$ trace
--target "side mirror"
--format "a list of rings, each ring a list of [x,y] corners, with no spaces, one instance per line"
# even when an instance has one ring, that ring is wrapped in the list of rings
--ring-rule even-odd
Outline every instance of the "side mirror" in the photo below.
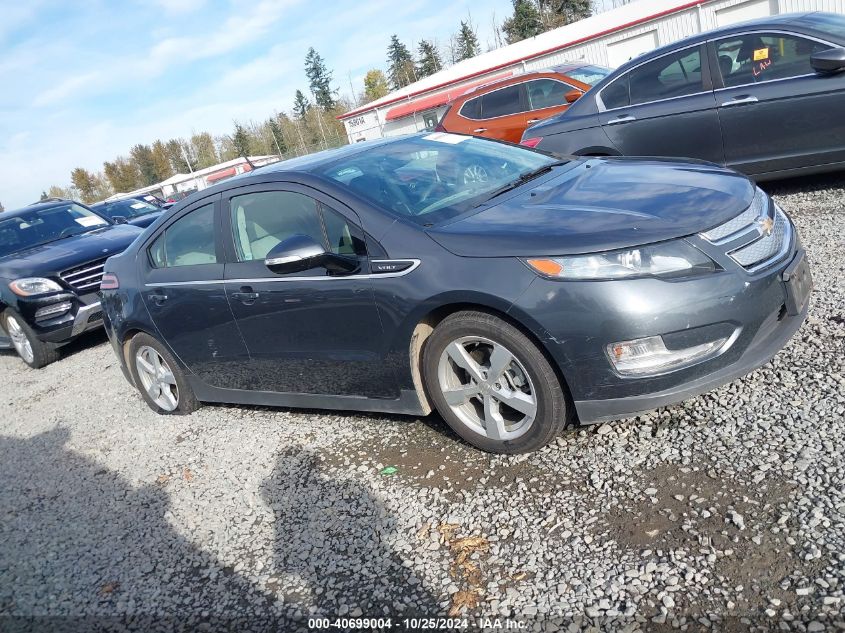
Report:
[[[565,99],[567,103],[572,103],[579,99],[584,93],[579,90],[571,90],[565,94]]]
[[[812,67],[816,72],[824,74],[834,73],[845,70],[845,47],[837,47],[815,53],[811,57],[810,61]]]
[[[115,223],[116,224],[120,225],[121,224],[126,224],[128,223],[128,219],[124,216],[115,216],[112,218]]]
[[[356,259],[334,254],[326,251],[323,245],[306,235],[297,234],[277,244],[267,255],[265,259],[265,265],[273,272],[279,274],[286,274],[305,271],[313,268],[322,267],[332,273],[348,274],[357,271],[360,265]]]

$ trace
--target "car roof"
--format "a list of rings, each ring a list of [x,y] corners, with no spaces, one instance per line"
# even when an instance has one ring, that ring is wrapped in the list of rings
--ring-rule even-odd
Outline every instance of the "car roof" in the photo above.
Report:
[[[736,33],[744,32],[750,29],[775,29],[782,28],[787,24],[804,29],[813,29],[814,21],[821,25],[821,20],[815,21],[812,16],[819,12],[804,12],[802,13],[791,13],[775,15],[741,22],[710,30],[676,41],[634,58],[620,65],[607,79],[615,78],[630,68],[650,59],[656,58],[664,54],[698,43]]]
[[[476,93],[508,82],[533,76],[534,75],[549,74],[566,75],[570,72],[586,66],[598,66],[598,64],[593,64],[585,60],[580,60],[576,61],[565,61],[553,66],[530,70],[514,75],[497,79],[472,87],[456,97],[451,101],[453,102]],[[569,78],[575,81],[579,81],[577,79]]]
[[[0,212],[0,220],[16,217],[28,212],[52,208],[70,203],[76,204],[80,204],[80,206],[87,206],[72,200],[50,200],[52,201],[38,202],[17,209]]]

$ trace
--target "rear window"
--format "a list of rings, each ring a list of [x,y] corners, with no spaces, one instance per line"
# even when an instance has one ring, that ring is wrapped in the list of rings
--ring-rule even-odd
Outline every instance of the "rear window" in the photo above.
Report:
[[[485,119],[514,114],[522,111],[520,99],[521,85],[515,85],[502,88],[483,95],[481,98],[481,116]]]
[[[613,109],[630,105],[628,83],[628,76],[627,74],[612,82],[612,83],[601,91],[600,96],[601,100],[604,105],[605,109]]]
[[[460,115],[466,118],[473,119],[481,119],[480,106],[480,97],[475,98],[471,99],[464,103],[459,112]]]
[[[630,101],[632,105],[703,92],[700,47],[696,47],[660,57],[630,71],[629,78]]]

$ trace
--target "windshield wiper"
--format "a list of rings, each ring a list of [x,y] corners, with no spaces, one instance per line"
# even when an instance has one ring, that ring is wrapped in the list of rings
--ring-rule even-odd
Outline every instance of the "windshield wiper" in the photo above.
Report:
[[[521,174],[513,181],[491,192],[491,194],[475,206],[480,206],[499,196],[520,186],[538,177],[551,171],[554,168],[565,164],[569,161],[559,160],[541,167]]]

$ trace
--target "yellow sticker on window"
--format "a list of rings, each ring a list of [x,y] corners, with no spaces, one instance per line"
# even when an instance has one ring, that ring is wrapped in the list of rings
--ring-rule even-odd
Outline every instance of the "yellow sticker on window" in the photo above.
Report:
[[[767,46],[766,48],[756,49],[753,54],[753,61],[760,61],[765,60],[769,58],[769,49]]]

